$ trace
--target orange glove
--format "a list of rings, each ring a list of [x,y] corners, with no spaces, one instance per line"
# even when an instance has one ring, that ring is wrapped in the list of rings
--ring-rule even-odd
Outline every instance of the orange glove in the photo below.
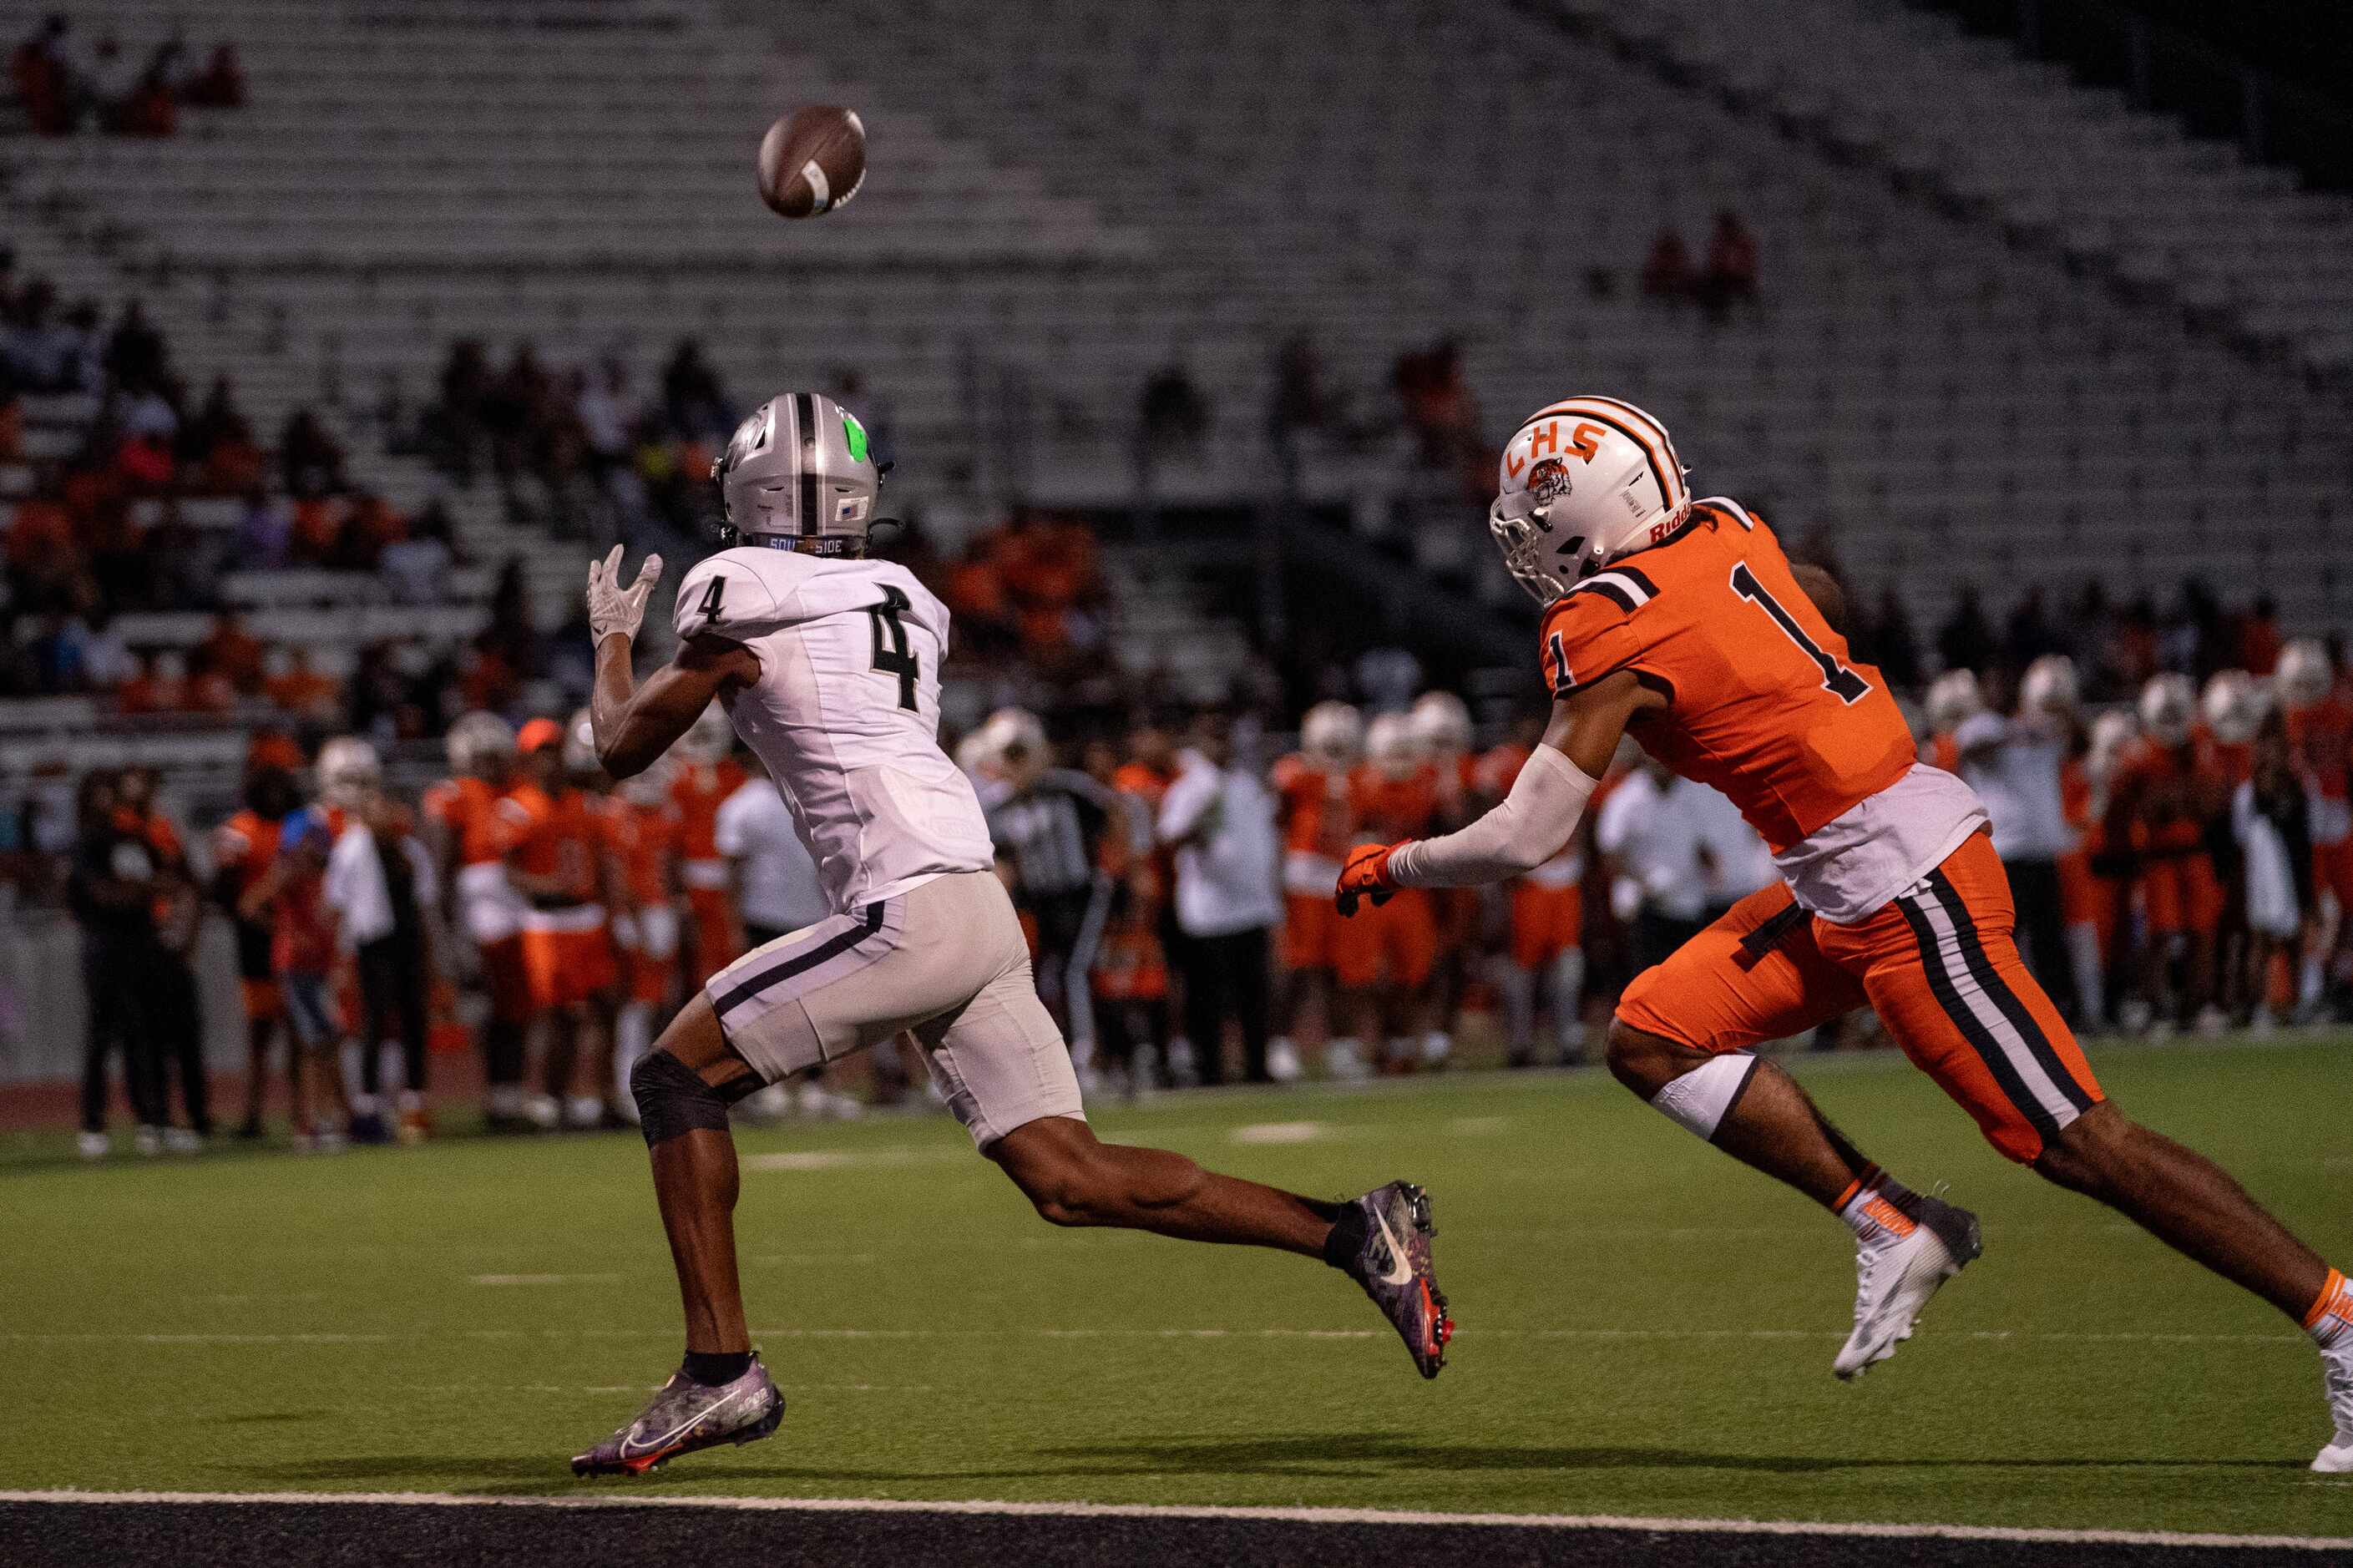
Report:
[[[1337,883],[1335,900],[1343,918],[1356,915],[1360,897],[1368,897],[1375,908],[1386,903],[1398,889],[1388,874],[1392,853],[1409,840],[1388,845],[1363,845],[1351,851]]]

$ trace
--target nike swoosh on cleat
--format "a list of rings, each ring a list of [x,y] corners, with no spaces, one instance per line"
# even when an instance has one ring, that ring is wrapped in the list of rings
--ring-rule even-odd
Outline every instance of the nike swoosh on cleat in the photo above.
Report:
[[[1413,1279],[1412,1266],[1404,1247],[1398,1241],[1387,1220],[1385,1213],[1376,1209],[1373,1216],[1392,1256],[1392,1268],[1388,1274],[1377,1277],[1379,1283],[1394,1287],[1405,1285]]]
[[[739,1397],[743,1390],[730,1394],[718,1403],[692,1415],[665,1435],[634,1448],[635,1439],[625,1436],[617,1451],[617,1458],[624,1460],[653,1453],[668,1446],[697,1424],[715,1415]]]

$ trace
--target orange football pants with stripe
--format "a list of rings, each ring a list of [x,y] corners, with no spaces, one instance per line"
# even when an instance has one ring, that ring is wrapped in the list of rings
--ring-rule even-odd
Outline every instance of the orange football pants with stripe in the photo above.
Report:
[[[1862,1005],[1875,1009],[1906,1056],[1971,1114],[1989,1141],[2009,1159],[2030,1163],[2058,1131],[2104,1098],[2077,1042],[2018,953],[2013,936],[2014,911],[2006,878],[1987,834],[1981,830],[1887,905],[1852,925],[1834,925],[1797,910],[1788,887],[1777,884],[1749,896],[1626,989],[1616,1016],[1627,1026],[1717,1054],[1798,1035]]]

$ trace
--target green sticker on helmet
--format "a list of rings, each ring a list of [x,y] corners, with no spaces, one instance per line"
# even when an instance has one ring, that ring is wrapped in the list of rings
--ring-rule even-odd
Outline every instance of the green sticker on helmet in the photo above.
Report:
[[[853,462],[865,462],[868,458],[868,445],[866,433],[860,424],[845,409],[842,417],[849,451]]]

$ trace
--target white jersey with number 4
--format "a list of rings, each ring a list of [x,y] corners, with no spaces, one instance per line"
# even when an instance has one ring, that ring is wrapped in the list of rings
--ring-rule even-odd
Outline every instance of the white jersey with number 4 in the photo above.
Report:
[[[708,634],[742,643],[758,658],[762,674],[728,702],[734,730],[761,759],[795,818],[837,911],[847,911],[901,893],[940,874],[986,869],[994,864],[991,837],[971,784],[937,744],[939,668],[948,643],[949,616],[944,605],[898,563],[820,558],[760,545],[724,550],[695,565],[681,584],[674,614],[681,640]]]

